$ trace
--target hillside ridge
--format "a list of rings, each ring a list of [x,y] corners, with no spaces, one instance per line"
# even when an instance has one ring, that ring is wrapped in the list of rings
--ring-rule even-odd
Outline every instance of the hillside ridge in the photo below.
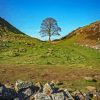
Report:
[[[72,31],[72,32],[65,36],[60,39],[62,40],[72,39],[77,43],[82,45],[95,46],[99,46],[96,48],[99,48],[100,46],[100,20],[99,20],[95,22],[85,26],[77,28],[77,29]]]
[[[14,33],[19,34],[23,34],[23,35],[25,34],[11,24],[7,21],[4,19],[0,17],[0,32],[1,30],[1,29],[5,31],[8,30]]]

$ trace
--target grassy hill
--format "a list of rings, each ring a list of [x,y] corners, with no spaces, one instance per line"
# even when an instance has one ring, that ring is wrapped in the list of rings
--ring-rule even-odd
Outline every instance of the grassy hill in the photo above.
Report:
[[[93,23],[83,27],[81,27],[73,31],[66,36],[62,38],[61,39],[61,40],[72,39],[77,43],[81,45],[85,45],[89,47],[92,47],[92,49],[94,45],[94,47],[99,49],[100,47],[100,21],[97,21]]]
[[[85,40],[86,37],[88,37],[88,39],[86,39],[86,41],[89,40],[93,44],[91,37],[94,37],[94,34],[96,34],[95,39],[96,42],[98,37],[99,39],[98,27],[98,22],[94,23],[92,24],[79,29],[71,33],[66,37],[65,37],[58,41],[53,41],[52,43],[44,42],[26,35],[15,28],[10,24],[4,20],[5,19],[0,18],[0,65],[1,73],[0,71],[0,76],[1,82],[7,83],[7,79],[8,80],[12,82],[16,81],[17,79],[21,79],[25,80],[27,79],[35,81],[49,81],[54,79],[55,80],[61,80],[65,82],[64,87],[68,82],[70,87],[74,87],[75,86],[80,88],[82,86],[79,86],[80,82],[83,86],[90,84],[84,81],[83,77],[96,75],[96,80],[100,80],[100,74],[99,75],[100,69],[100,50],[98,50],[88,47],[82,46],[76,43],[80,43],[84,44],[87,42],[82,42],[81,41],[79,37],[81,37]],[[87,30],[88,32],[92,28],[96,30],[96,33],[94,30],[92,35],[90,35],[92,32],[87,35]],[[99,81],[96,83],[90,83],[99,87],[99,85],[100,81]],[[91,25],[95,26],[94,25],[98,28],[93,28],[93,27]],[[82,29],[83,33],[81,34],[80,32]],[[75,83],[73,86],[73,82]],[[83,35],[86,34],[85,36]]]
[[[15,56],[16,57],[21,57],[22,54],[26,53],[28,47],[29,49],[30,47],[32,48],[36,45],[38,45],[38,43],[43,42],[35,38],[33,38],[23,33],[19,30],[15,28],[15,27],[10,24],[5,20],[1,18],[0,19],[0,62],[2,63],[6,63],[1,61],[6,61],[2,58],[8,58],[6,59],[8,65],[8,61],[10,63],[8,60],[12,58],[13,60]],[[14,61],[10,61],[12,62]]]
[[[0,41],[15,41],[13,42],[18,41],[24,42],[24,41],[28,42],[32,43],[30,42],[37,41],[35,42],[39,41],[39,40],[31,37],[22,32],[16,28],[8,22],[2,18],[0,16]]]
[[[80,28],[71,33],[66,37],[62,38],[62,40],[57,43],[58,42],[47,43],[49,42],[43,42],[37,39],[33,38],[30,37],[21,32],[17,29],[7,22],[5,20],[1,19],[0,24],[1,22],[1,26],[0,30],[2,35],[1,34],[0,41],[0,63],[11,64],[25,64],[50,65],[62,65],[77,64],[81,64],[99,66],[100,56],[100,54],[99,50],[97,50],[90,48],[83,47],[77,44],[78,43],[80,43],[81,38],[83,38],[81,42],[81,44],[84,39],[84,45],[85,41],[87,41],[86,37],[88,37],[90,42],[92,43],[91,37],[94,37],[96,43],[99,37],[99,33],[98,29],[99,25],[99,21],[89,25],[82,28]],[[91,29],[96,30],[92,33],[88,33],[88,31],[90,32]],[[92,36],[93,34],[96,36]],[[79,33],[82,32],[84,33]],[[6,26],[3,26],[4,25]]]

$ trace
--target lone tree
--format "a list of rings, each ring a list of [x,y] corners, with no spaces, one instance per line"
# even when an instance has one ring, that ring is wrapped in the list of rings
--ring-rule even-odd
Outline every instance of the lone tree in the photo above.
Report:
[[[61,30],[60,26],[59,28],[57,22],[55,19],[51,18],[47,18],[44,20],[43,21],[41,25],[41,28],[40,32],[42,36],[48,36],[49,38],[49,43],[51,40],[51,36],[56,35],[61,35],[59,33]]]

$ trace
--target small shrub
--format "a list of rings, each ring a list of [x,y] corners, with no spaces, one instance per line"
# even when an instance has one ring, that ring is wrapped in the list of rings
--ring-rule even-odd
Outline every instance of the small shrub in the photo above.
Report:
[[[46,56],[45,55],[41,55],[40,58],[46,58]]]
[[[48,61],[47,60],[46,64],[51,65],[52,65],[52,63]]]
[[[12,56],[15,57],[19,56],[20,54],[16,52],[15,53],[14,52]]]
[[[12,57],[16,57],[20,55],[18,52],[10,51],[6,52],[3,54],[6,56]]]

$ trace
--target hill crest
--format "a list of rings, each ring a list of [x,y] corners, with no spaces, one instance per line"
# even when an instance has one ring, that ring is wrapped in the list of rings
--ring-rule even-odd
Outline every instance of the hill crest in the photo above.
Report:
[[[96,21],[96,22],[90,24],[82,27],[80,27],[70,33],[64,37],[61,38],[61,40],[73,39],[76,43],[83,45],[96,46],[96,45],[100,46],[100,21]]]
[[[23,34],[24,36],[24,33],[19,30],[12,25],[4,19],[0,17],[0,31],[4,31],[0,34],[4,34],[3,33],[8,31],[12,32],[16,34]]]

